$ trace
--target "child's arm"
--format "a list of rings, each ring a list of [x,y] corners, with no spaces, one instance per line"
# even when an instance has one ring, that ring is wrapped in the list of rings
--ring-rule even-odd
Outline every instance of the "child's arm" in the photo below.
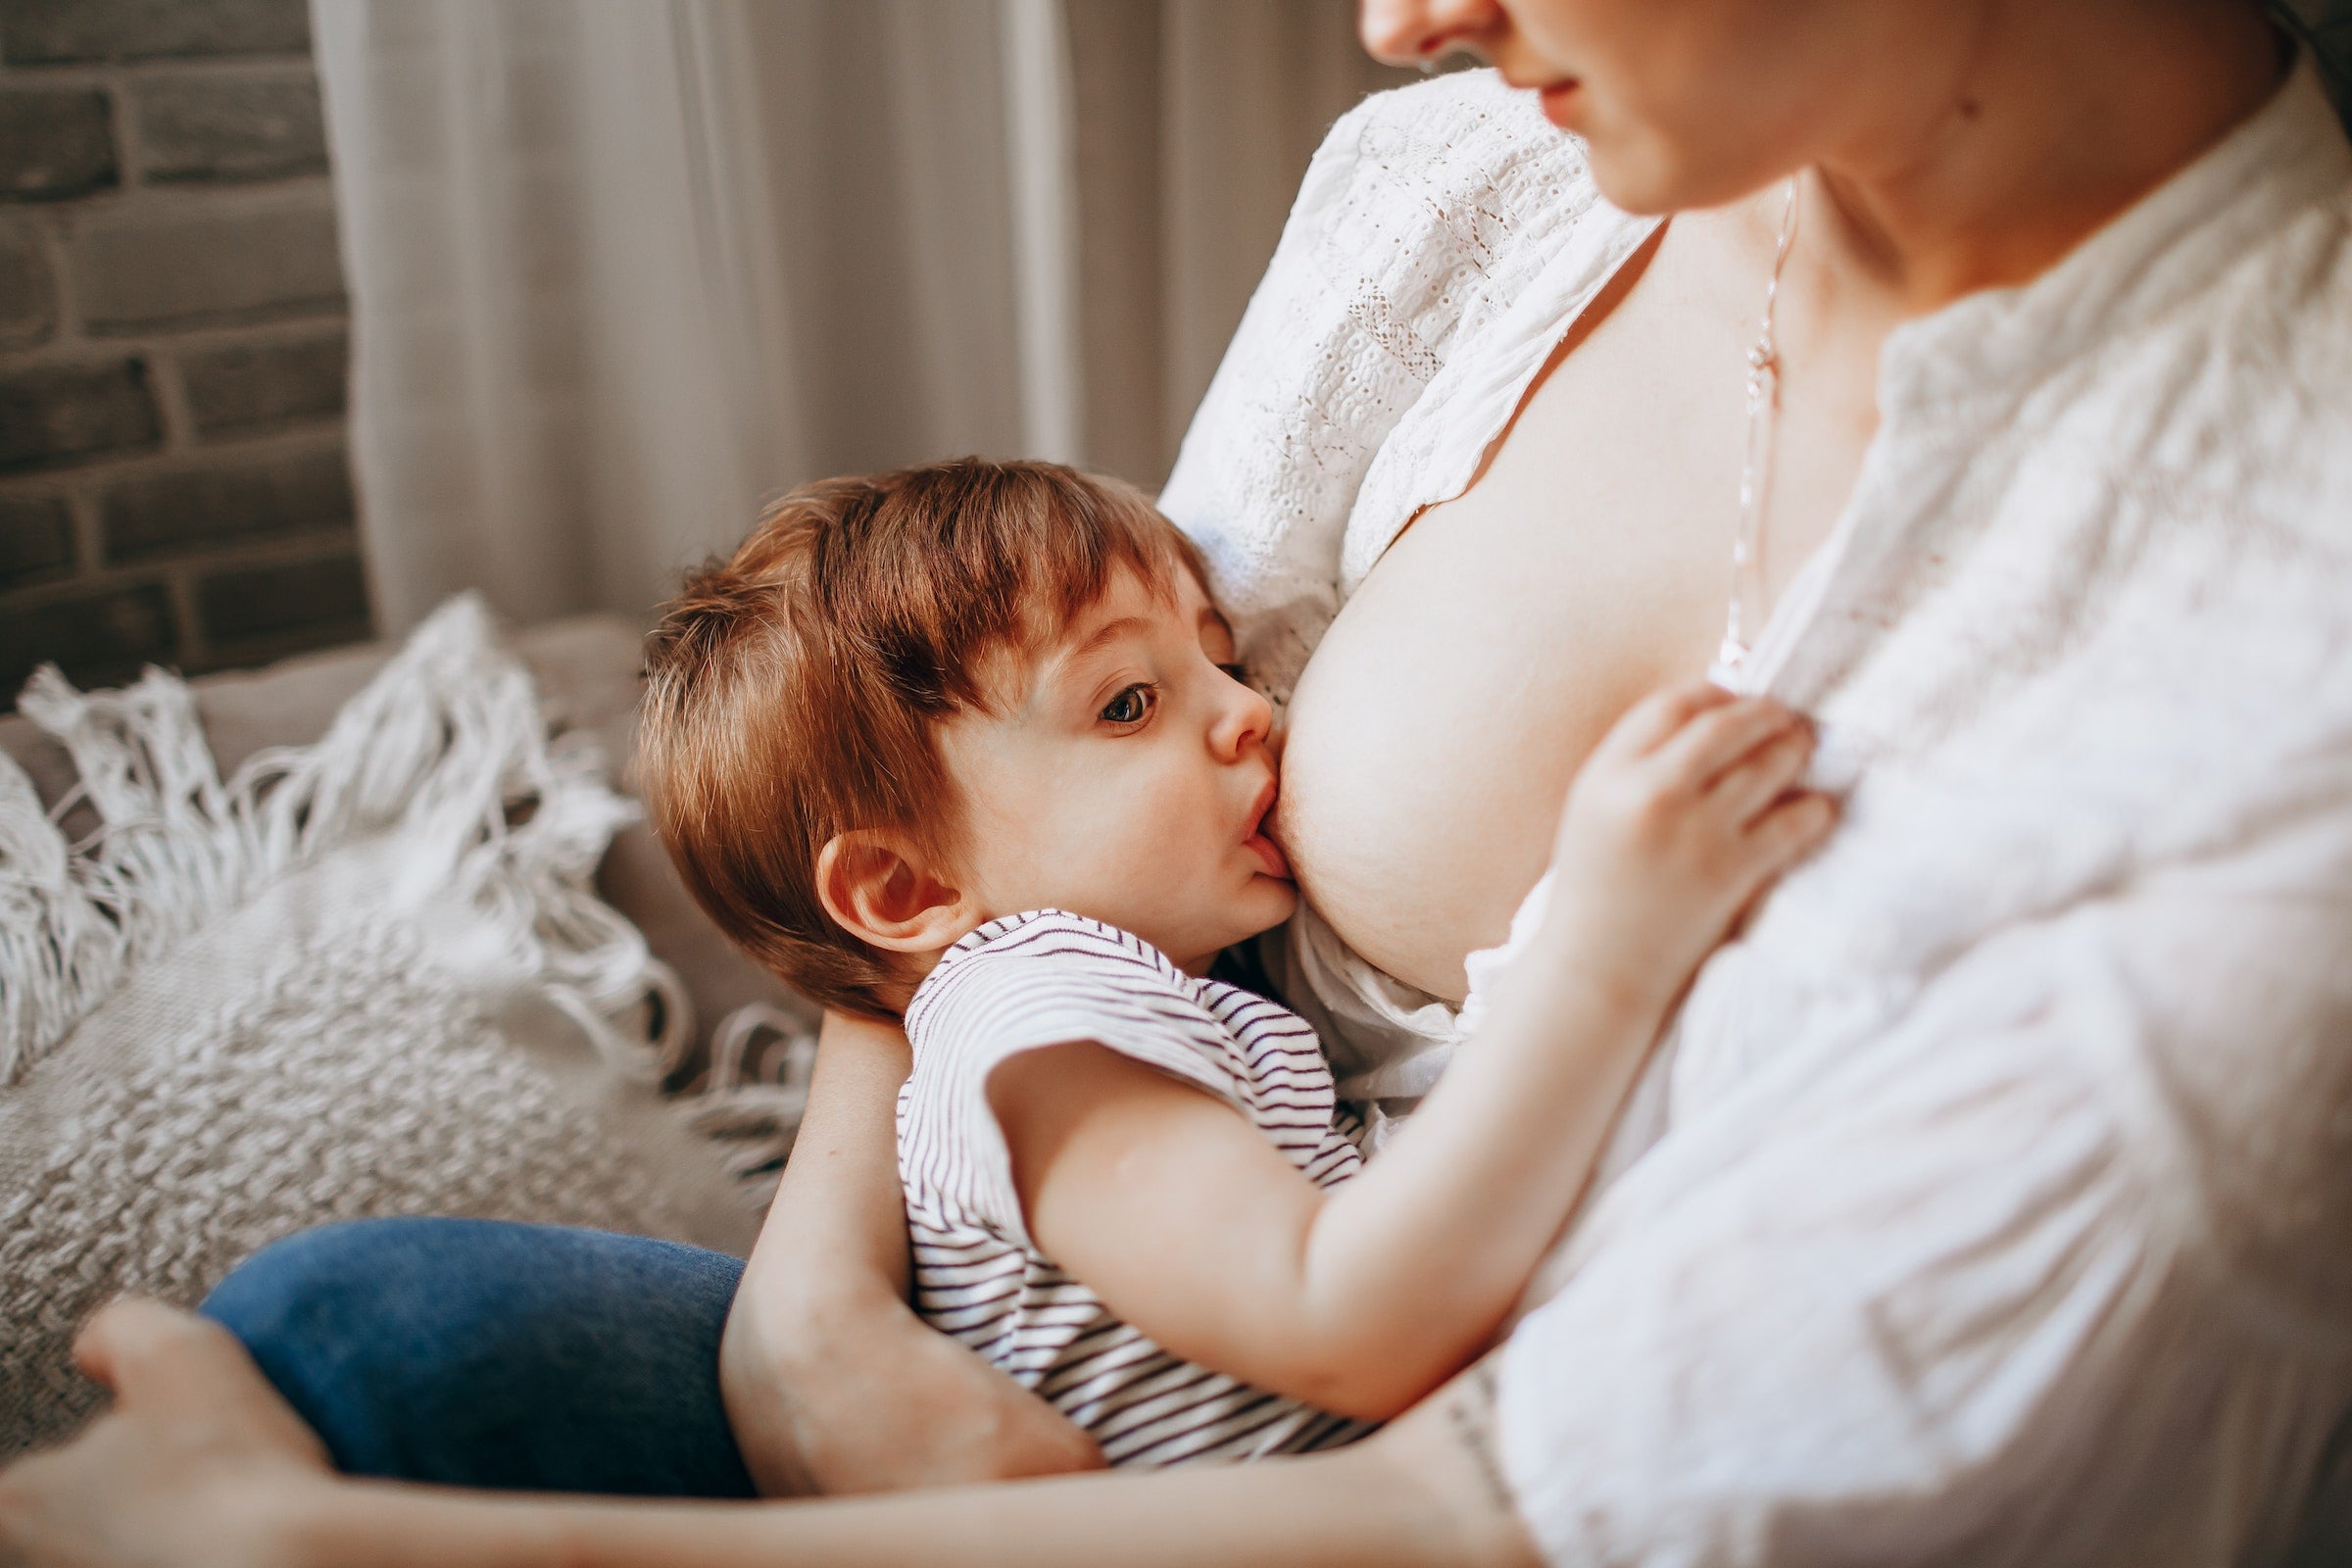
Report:
[[[1808,729],[1779,707],[1692,686],[1648,699],[1618,724],[1576,779],[1556,845],[1551,906],[1534,945],[1507,976],[1486,1031],[1463,1049],[1429,1101],[1364,1174],[1328,1194],[1314,1186],[1230,1106],[1151,1067],[1089,1043],[1023,1053],[999,1066],[988,1081],[1026,1221],[1039,1246],[1134,1325],[1176,1355],[1339,1413],[1384,1419],[1401,1411],[1466,1362],[1493,1335],[1584,1187],[1616,1110],[1676,996],[1747,902],[1826,834],[1834,811],[1820,796],[1790,793],[1811,747]]]

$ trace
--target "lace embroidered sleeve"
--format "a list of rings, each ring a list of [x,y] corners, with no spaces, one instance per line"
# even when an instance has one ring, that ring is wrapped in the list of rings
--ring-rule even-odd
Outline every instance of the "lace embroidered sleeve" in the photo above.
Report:
[[[1524,266],[1494,264],[1556,198],[1557,173],[1582,156],[1489,71],[1446,76],[1373,96],[1336,122],[1311,164],[1271,264],[1194,419],[1159,504],[1203,549],[1219,604],[1233,620],[1243,659],[1278,701],[1285,701],[1313,645],[1339,609],[1342,543],[1360,483],[1385,440],[1440,370],[1459,334],[1499,311],[1527,278]]]

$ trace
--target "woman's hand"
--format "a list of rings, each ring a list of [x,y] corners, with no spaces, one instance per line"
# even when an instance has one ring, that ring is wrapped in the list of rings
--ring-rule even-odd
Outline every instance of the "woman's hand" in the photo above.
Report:
[[[1099,1468],[1104,1463],[1094,1442],[1047,1404],[955,1341],[922,1323],[905,1301],[909,1273],[906,1220],[896,1155],[896,1099],[910,1066],[906,1038],[893,1026],[829,1014],[824,1022],[808,1107],[773,1207],[745,1273],[721,1343],[720,1379],[731,1426],[754,1480],[767,1496],[860,1493],[948,1485]]]
[[[735,1374],[727,1385],[730,1413],[754,1403],[766,1410],[756,1429],[740,1418],[733,1421],[749,1466],[765,1495],[847,1494],[951,1486],[1102,1468],[1102,1452],[1082,1430],[957,1342],[926,1325],[893,1295],[866,1296],[852,1288],[768,1302],[747,1316],[760,1325],[729,1340]]]
[[[74,1345],[74,1357],[84,1373],[113,1390],[114,1408],[74,1442],[0,1471],[0,1564],[27,1567],[170,1564],[261,1568],[291,1560],[297,1520],[336,1486],[322,1445],[270,1386],[232,1336],[216,1324],[151,1300],[124,1298],[94,1315]]]
[[[1544,941],[1593,982],[1642,1007],[1664,1007],[1743,911],[1778,875],[1820,844],[1836,821],[1835,802],[1797,786],[1814,745],[1811,727],[1800,715],[1767,699],[1740,698],[1704,682],[1668,688],[1634,706],[1599,744],[1573,782],[1554,849],[1554,889]]]

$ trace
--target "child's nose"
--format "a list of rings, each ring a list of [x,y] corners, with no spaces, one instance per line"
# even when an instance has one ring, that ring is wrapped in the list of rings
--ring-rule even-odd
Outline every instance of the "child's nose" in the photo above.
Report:
[[[1266,742],[1273,730],[1273,712],[1269,701],[1254,689],[1236,681],[1229,681],[1223,704],[1212,731],[1212,745],[1220,757],[1227,760],[1239,759],[1252,744]]]

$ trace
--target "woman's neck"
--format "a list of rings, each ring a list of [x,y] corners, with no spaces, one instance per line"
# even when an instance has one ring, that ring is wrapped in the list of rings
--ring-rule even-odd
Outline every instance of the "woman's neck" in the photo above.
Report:
[[[2286,67],[2278,33],[2254,6],[2238,0],[1984,0],[1934,79],[1903,82],[1907,99],[1857,124],[1846,150],[1824,159],[1808,177],[1807,208],[1827,218],[1807,224],[1812,264],[1877,294],[1893,316],[1924,315],[1973,291],[2028,282],[2251,117],[2277,87]]]

